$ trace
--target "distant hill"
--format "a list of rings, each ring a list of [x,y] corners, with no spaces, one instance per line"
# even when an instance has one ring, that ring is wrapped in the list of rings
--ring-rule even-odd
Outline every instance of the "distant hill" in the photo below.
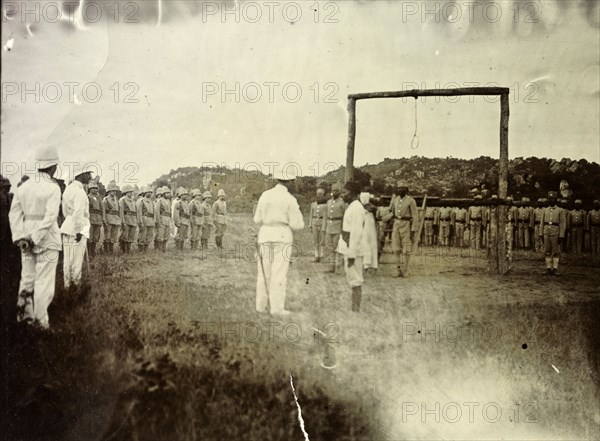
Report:
[[[388,158],[377,164],[370,164],[357,168],[356,175],[366,183],[370,183],[372,192],[378,194],[391,194],[399,181],[407,181],[412,195],[425,191],[431,196],[454,198],[468,197],[471,188],[488,189],[491,194],[497,193],[498,173],[498,160],[486,156],[469,160],[453,158],[429,158],[414,156],[409,158],[392,159]],[[587,201],[600,197],[600,165],[583,160],[563,159],[559,161],[552,159],[531,157],[514,159],[509,162],[509,194],[517,200],[524,196],[534,199],[545,196],[549,190],[559,190],[561,180],[567,182],[574,198],[581,198]],[[203,191],[210,189],[215,197],[219,189],[224,189],[231,207],[236,211],[245,211],[251,208],[262,192],[273,185],[268,175],[255,171],[234,170],[223,167],[185,167],[170,171],[155,180],[152,184],[154,188],[165,185],[175,188],[182,186],[188,189],[198,188]],[[333,182],[343,182],[345,169],[342,167],[321,177],[302,177],[298,179],[295,194],[303,208],[313,199],[317,186],[323,186],[328,190]]]
[[[399,181],[406,181],[412,193],[420,193],[426,191],[430,196],[451,197],[468,197],[470,188],[489,189],[491,194],[498,193],[498,159],[483,156],[470,160],[454,158],[429,158],[414,156],[413,157],[396,159],[386,158],[378,164],[370,164],[357,168],[362,172],[369,174],[372,185],[372,191],[376,193],[390,193]],[[531,158],[516,158],[509,161],[508,185],[508,193],[516,199],[525,196],[533,198],[545,197],[548,191],[553,190],[558,191],[562,180],[567,182],[574,198],[590,200],[600,197],[600,164],[584,160],[574,160],[565,158],[559,161],[546,158],[529,157]],[[344,167],[323,176],[323,181],[328,182],[343,181]]]

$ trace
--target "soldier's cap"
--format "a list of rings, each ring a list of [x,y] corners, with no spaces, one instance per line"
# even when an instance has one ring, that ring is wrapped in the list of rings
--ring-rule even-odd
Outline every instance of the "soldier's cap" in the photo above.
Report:
[[[408,188],[408,183],[405,181],[400,181],[397,183],[397,187],[400,188]]]
[[[42,169],[48,168],[54,165],[58,165],[60,159],[56,147],[49,145],[42,145],[36,149],[35,154],[35,160],[37,164],[37,168]]]
[[[548,201],[548,199],[546,198],[540,198],[539,201],[543,203],[549,202]]]
[[[483,199],[482,195],[476,195],[475,194],[474,199],[479,200]]]
[[[544,198],[539,198],[538,197],[537,202],[544,202]]]
[[[188,195],[188,192],[186,188],[180,187],[177,192],[177,195],[180,196],[184,195]]]
[[[322,188],[317,188],[317,194],[323,195],[325,192],[326,191]]]
[[[209,191],[205,191],[202,195],[202,197],[203,199],[212,198],[212,193]]]
[[[596,199],[592,202],[595,204],[600,204],[600,200],[598,199]]]
[[[164,187],[160,187],[156,189],[156,196],[158,196],[164,194]]]
[[[513,197],[511,196],[507,196],[506,200],[509,201],[513,201]]]
[[[576,204],[583,204],[583,201],[581,199],[577,199],[573,202]]]
[[[117,186],[115,182],[112,181],[107,185],[106,190],[107,193],[113,191],[119,191],[119,187]]]
[[[161,187],[162,191],[162,195],[163,194],[171,193],[171,191],[169,187],[167,186],[163,186],[164,187]]]
[[[294,181],[297,177],[297,170],[293,167],[287,167],[286,169],[277,171],[273,173],[273,179],[280,181]]]
[[[202,192],[198,189],[193,189],[191,193],[191,196],[194,197],[202,195]]]
[[[491,197],[491,199],[498,199],[498,195],[494,194],[492,194]]]
[[[548,199],[556,199],[558,197],[558,193],[555,191],[549,191],[548,194]]]
[[[224,189],[219,189],[218,192],[218,197],[226,197],[226,194]]]
[[[128,184],[127,184],[123,186],[122,191],[123,194],[130,193],[134,190],[132,186]]]
[[[522,202],[530,202],[530,198],[528,197],[522,197]]]
[[[470,190],[470,193],[477,193],[480,191],[476,188],[474,188]]]
[[[337,183],[333,183],[331,189],[332,193],[334,191],[341,191],[341,184],[336,182]]]
[[[93,188],[97,189],[99,188],[98,183],[97,185],[96,181],[90,181],[90,183],[88,185],[88,190],[95,189]]]

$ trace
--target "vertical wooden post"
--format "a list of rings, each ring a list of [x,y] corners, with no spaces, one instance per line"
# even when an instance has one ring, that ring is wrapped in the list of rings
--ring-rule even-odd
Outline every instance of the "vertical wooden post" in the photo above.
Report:
[[[498,195],[501,200],[505,200],[507,196],[508,158],[508,137],[509,111],[509,94],[501,94],[501,101],[500,139],[499,174],[499,190]],[[505,204],[498,207],[498,214],[497,255],[497,274],[506,274],[509,269],[509,262],[507,254],[507,234],[506,229],[508,208]]]
[[[346,161],[345,178],[345,182],[350,181],[353,177],[354,165],[353,167],[354,157],[355,142],[356,128],[356,99],[352,98],[349,98],[348,107],[349,120],[348,127],[348,133],[347,154]]]

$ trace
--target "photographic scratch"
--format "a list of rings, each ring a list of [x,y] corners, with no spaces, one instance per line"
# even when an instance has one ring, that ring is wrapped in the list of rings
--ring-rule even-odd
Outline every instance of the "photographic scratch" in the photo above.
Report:
[[[305,441],[310,441],[309,438],[308,434],[305,429],[304,421],[302,417],[301,408],[300,404],[299,404],[295,389],[293,382],[293,378],[291,372],[290,375],[290,382],[295,401],[298,409],[298,418],[301,430],[303,431]]]

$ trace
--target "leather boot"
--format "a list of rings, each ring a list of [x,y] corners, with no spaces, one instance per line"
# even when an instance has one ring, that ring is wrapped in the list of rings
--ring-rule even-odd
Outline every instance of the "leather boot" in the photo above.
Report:
[[[356,287],[352,287],[352,311],[357,312],[361,311],[360,310],[361,301],[362,295],[362,289],[361,285]]]
[[[114,245],[111,241],[108,245],[109,254],[114,254]]]
[[[93,257],[94,242],[89,242],[88,240],[87,245],[87,251],[90,258]]]
[[[161,242],[161,248],[162,252],[166,252],[166,246],[167,242],[166,240]]]

